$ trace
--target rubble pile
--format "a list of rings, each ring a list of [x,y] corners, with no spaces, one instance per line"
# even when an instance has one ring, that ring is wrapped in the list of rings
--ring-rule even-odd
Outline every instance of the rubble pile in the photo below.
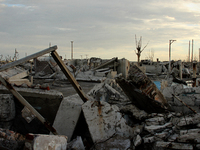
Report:
[[[82,108],[84,113],[85,118],[89,128],[90,133],[95,144],[95,149],[103,149],[104,146],[108,149],[116,148],[125,149],[191,149],[199,149],[199,143],[198,139],[199,133],[200,113],[187,115],[180,113],[171,112],[165,113],[147,113],[143,110],[136,108],[132,103],[125,102],[119,101],[119,104],[114,104],[111,102],[113,97],[119,93],[115,92],[108,97],[107,92],[102,92],[107,89],[105,85],[107,84],[109,87],[108,81],[104,81],[104,82],[94,87],[88,94],[94,98],[96,98],[96,100],[89,101],[83,104]],[[114,87],[119,88],[116,83]],[[114,84],[113,80],[111,80],[110,83]],[[137,113],[133,110],[136,109]]]
[[[190,87],[186,86],[183,84],[177,84],[173,83],[172,85],[165,88],[164,88],[162,92],[167,101],[168,101],[169,105],[171,105],[172,110],[176,112],[181,112],[185,114],[187,114],[191,113],[191,110],[187,107],[184,105],[186,104],[195,111],[199,113],[200,111],[200,92],[199,87]],[[185,104],[182,103],[178,100],[172,95],[176,95],[179,99],[185,103]]]
[[[99,58],[84,59],[78,60],[66,60],[62,61],[61,57],[56,53],[57,46],[53,46],[40,52],[23,59],[4,66],[0,67],[0,81],[2,85],[0,88],[0,149],[11,150],[9,149],[37,150],[35,149],[54,150],[100,150],[105,149],[111,150],[115,149],[122,150],[142,150],[146,149],[151,150],[180,149],[200,149],[200,91],[198,87],[188,87],[186,82],[178,79],[181,75],[181,71],[174,67],[181,68],[181,62],[174,65],[173,78],[170,82],[164,81],[161,87],[161,91],[157,88],[153,81],[151,81],[145,73],[145,68],[139,67],[132,65],[125,59],[118,60],[117,57],[104,61]],[[29,86],[23,86],[23,78],[28,78],[30,72],[36,78],[47,80],[68,80],[74,88],[77,94],[64,97],[62,93],[48,88],[48,84],[34,85],[32,79]],[[101,81],[101,83],[96,84],[86,95],[76,80],[93,81]],[[12,73],[19,69],[15,66],[30,59],[35,59],[33,71],[31,65],[24,65],[29,71],[23,69],[16,73]],[[148,65],[157,75],[163,72],[164,65],[159,66],[159,61],[153,66],[147,62]],[[38,56],[51,52],[52,57],[47,57],[43,59],[37,59]],[[22,86],[16,87],[14,83],[10,83],[16,79],[21,82]],[[196,75],[195,69],[192,76]],[[194,85],[198,85],[196,81]],[[167,67],[164,68],[165,72]]]

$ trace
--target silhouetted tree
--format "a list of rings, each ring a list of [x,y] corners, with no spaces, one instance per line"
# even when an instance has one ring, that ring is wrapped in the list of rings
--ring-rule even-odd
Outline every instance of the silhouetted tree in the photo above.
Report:
[[[140,36],[140,38],[138,42],[137,43],[137,38],[135,34],[136,48],[135,53],[136,53],[138,60],[138,67],[140,63],[140,57],[143,50],[147,47],[148,43],[146,45],[142,50],[142,36]]]

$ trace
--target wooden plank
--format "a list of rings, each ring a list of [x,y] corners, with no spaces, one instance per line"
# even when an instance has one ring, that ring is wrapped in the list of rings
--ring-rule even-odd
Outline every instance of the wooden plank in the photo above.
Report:
[[[48,48],[41,51],[28,56],[23,58],[10,63],[8,63],[0,67],[0,71],[6,70],[7,69],[18,65],[25,62],[30,60],[34,58],[36,58],[43,55],[51,52],[56,50],[57,48],[56,44],[55,46],[51,47]]]
[[[13,86],[0,75],[0,81],[13,95],[20,101],[22,105],[26,106],[32,113],[33,114],[44,124],[46,128],[54,134],[57,134],[56,130],[49,124],[49,122],[44,119],[39,113],[40,112],[36,112],[38,111],[36,110],[22,97],[13,87]]]
[[[57,62],[58,66],[60,67],[62,71],[68,79],[76,91],[84,102],[86,102],[88,99],[84,92],[83,91],[81,87],[71,73],[65,65],[60,57],[56,51],[52,51],[54,52],[51,52],[51,54],[56,62]]]

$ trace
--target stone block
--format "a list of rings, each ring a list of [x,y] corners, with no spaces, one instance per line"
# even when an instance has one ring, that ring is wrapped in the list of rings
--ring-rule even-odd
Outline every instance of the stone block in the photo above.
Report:
[[[181,136],[186,134],[195,133],[200,133],[200,129],[191,129],[187,130],[180,130],[180,134]]]
[[[190,144],[177,143],[171,142],[165,142],[159,141],[155,143],[155,145],[154,150],[164,150],[168,148],[172,149],[173,150],[173,149],[180,150],[187,150],[185,149],[189,150],[193,150],[193,146]]]
[[[142,137],[141,139],[140,135],[137,135],[134,141],[134,145],[135,147],[140,145],[142,142]]]
[[[198,124],[200,121],[200,113],[198,113],[192,116],[182,117],[178,123],[177,125],[180,126],[191,125]]]
[[[172,123],[170,122],[168,123],[167,123],[163,125],[152,125],[148,126],[146,125],[144,129],[149,132],[153,134],[157,133],[155,132],[160,132],[169,127],[172,127]]]
[[[79,95],[77,94],[67,97],[65,97],[61,103],[57,113],[54,121],[53,126],[57,131],[58,133],[62,135],[66,135],[70,141],[73,134],[75,128],[82,110],[81,106],[83,103],[83,102]]]
[[[191,133],[187,133],[183,135],[179,135],[181,136],[177,137],[177,141],[183,143],[196,143],[200,144],[200,133],[196,132],[197,133],[193,133],[189,132]]]
[[[143,137],[143,140],[144,144],[149,143],[153,143],[155,141],[155,137],[153,136],[149,137]]]
[[[53,135],[37,134],[28,134],[27,136],[26,134],[26,139],[24,149],[29,150],[66,150],[67,148],[67,137],[63,135]]]
[[[15,105],[13,96],[10,94],[0,94],[0,121],[4,121],[2,122],[6,121],[4,122],[11,121],[13,118],[14,120],[15,114]]]
[[[163,132],[159,133],[155,133],[154,136],[154,137],[156,141],[160,141],[165,140],[165,139],[169,133],[167,132]]]
[[[151,125],[161,125],[165,124],[165,120],[164,117],[155,117],[153,118],[147,119],[145,120],[146,124],[146,125],[150,126]]]
[[[175,134],[171,135],[168,139],[169,142],[174,142],[177,138],[179,135],[178,134]]]

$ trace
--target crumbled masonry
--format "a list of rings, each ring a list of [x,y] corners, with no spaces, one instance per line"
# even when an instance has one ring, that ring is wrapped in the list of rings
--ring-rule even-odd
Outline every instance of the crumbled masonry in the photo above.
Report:
[[[1,81],[0,90],[0,149],[11,150],[34,150],[39,149],[50,150],[111,150],[115,149],[122,150],[175,150],[179,149],[196,150],[200,149],[200,110],[199,63],[173,62],[171,62],[172,72],[168,71],[169,62],[152,62],[148,60],[141,61],[141,66],[138,66],[124,58],[122,60],[115,57],[109,60],[105,60],[98,58],[84,59],[62,60],[56,50],[58,46],[54,46],[19,60],[0,66],[0,77]],[[41,56],[49,52],[51,56],[43,57]],[[156,85],[159,81],[160,85]]]

